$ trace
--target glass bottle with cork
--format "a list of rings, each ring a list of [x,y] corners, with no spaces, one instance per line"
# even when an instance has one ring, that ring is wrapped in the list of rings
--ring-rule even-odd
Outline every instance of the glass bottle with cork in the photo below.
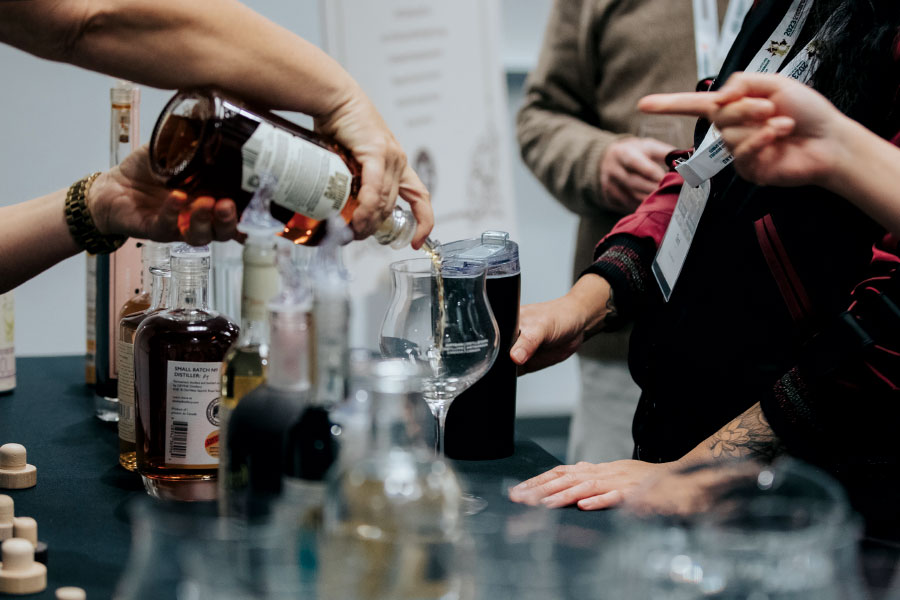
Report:
[[[239,231],[247,236],[243,245],[242,260],[243,264],[241,298],[241,330],[238,339],[226,355],[222,371],[222,403],[220,408],[219,471],[218,477],[220,509],[221,514],[228,514],[227,502],[230,488],[238,483],[230,482],[228,429],[231,415],[243,397],[265,382],[269,355],[269,333],[268,304],[279,292],[279,275],[277,265],[276,234],[282,227],[267,214],[265,203],[272,186],[267,182],[258,188],[238,227]]]
[[[177,500],[215,500],[218,462],[219,416],[222,360],[238,336],[239,328],[230,320],[208,309],[209,248],[180,244],[171,249],[170,266],[172,274],[170,308],[147,318],[141,324],[135,336],[136,444],[137,469],[148,492],[155,497]]]
[[[324,238],[326,218],[338,214],[349,223],[358,204],[361,168],[348,150],[333,140],[266,111],[253,109],[241,101],[215,89],[179,91],[167,104],[156,123],[150,143],[151,168],[168,187],[181,189],[193,195],[205,195],[233,199],[240,213],[248,205],[263,173],[267,173],[278,181],[270,208],[272,216],[285,225],[280,235],[299,244],[316,245]],[[396,206],[391,216],[382,223],[372,236],[379,242],[397,248],[406,246],[413,237],[417,224],[411,211]],[[425,246],[429,249],[436,244],[426,239]]]
[[[226,438],[228,463],[222,467],[226,484],[219,504],[221,515],[255,519],[269,513],[276,498],[281,494],[284,469],[284,441],[287,428],[297,420],[311,400],[312,359],[312,296],[303,274],[292,261],[293,246],[282,251],[279,263],[283,284],[283,291],[269,303],[269,330],[270,350],[266,382],[246,395],[236,406],[229,420],[229,428]]]
[[[118,417],[119,464],[129,471],[136,471],[135,426],[134,344],[135,335],[140,324],[147,317],[167,308],[169,289],[169,253],[171,244],[152,242],[145,242],[142,248],[142,287],[149,287],[149,305],[146,309],[122,317],[119,323],[117,345],[118,389]]]

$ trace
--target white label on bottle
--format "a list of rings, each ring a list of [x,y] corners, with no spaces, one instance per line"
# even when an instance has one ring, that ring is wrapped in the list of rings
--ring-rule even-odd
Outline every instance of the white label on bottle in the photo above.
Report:
[[[277,184],[272,201],[286,208],[317,220],[323,220],[343,209],[349,196],[351,177],[348,167],[338,155],[315,144],[262,121],[242,148],[242,189],[250,193],[257,189],[261,176],[267,175],[275,178]]]
[[[0,392],[8,391],[16,387],[16,374],[14,344],[15,316],[13,292],[8,292],[0,296]]]
[[[213,466],[218,464],[219,432],[219,409],[221,388],[220,375],[222,364],[218,362],[167,361],[166,418],[166,441],[165,460],[166,464],[198,466]]]
[[[126,442],[135,443],[135,399],[134,376],[134,359],[133,344],[119,340],[117,348],[118,385],[118,416],[118,435],[119,439]]]

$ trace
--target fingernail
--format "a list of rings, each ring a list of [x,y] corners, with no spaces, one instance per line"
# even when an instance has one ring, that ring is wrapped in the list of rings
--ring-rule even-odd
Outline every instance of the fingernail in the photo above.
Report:
[[[522,348],[518,348],[512,351],[512,357],[515,361],[520,363],[524,361],[526,356],[526,352]]]

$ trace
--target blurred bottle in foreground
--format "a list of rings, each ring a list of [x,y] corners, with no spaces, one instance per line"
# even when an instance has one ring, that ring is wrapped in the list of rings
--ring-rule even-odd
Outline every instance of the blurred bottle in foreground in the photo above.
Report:
[[[409,418],[424,403],[421,397],[422,375],[416,366],[401,360],[375,360],[370,365],[364,386],[371,396],[373,430],[371,444],[365,456],[331,476],[325,506],[325,524],[319,568],[319,597],[328,599],[361,598],[386,600],[459,598],[463,582],[459,542],[462,534],[460,488],[452,468],[424,445],[419,424]]]
[[[10,291],[0,295],[0,394],[10,394],[16,389],[16,369],[14,344],[15,324],[14,292]]]

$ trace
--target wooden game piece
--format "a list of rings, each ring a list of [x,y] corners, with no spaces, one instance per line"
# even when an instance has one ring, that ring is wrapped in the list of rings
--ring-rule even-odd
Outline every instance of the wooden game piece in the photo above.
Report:
[[[13,537],[14,502],[10,496],[6,495],[0,494],[0,542]]]
[[[3,559],[0,563],[0,593],[11,594],[31,594],[43,591],[47,585],[47,570],[45,565],[34,561],[34,547],[28,540],[17,538],[11,538],[0,544],[0,555]]]
[[[35,560],[40,563],[48,566],[48,548],[46,543],[38,540],[37,527],[37,523],[32,517],[14,517],[13,522],[14,528],[13,537],[26,539],[32,543],[35,549]]]
[[[0,488],[13,489],[21,489],[36,486],[36,468],[32,465],[27,464],[25,447],[19,444],[7,443],[0,447]]]
[[[55,596],[56,600],[86,600],[86,591],[80,588],[72,586],[58,588],[55,592]]]

